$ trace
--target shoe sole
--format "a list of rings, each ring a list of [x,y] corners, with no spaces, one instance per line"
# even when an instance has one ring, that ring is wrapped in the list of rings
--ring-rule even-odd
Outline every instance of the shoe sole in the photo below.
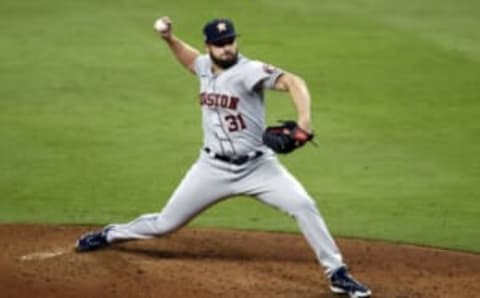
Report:
[[[343,289],[338,287],[330,286],[330,289],[333,293],[338,294],[347,294],[351,297],[349,298],[367,298],[371,296],[371,292],[370,290],[367,292],[358,292],[350,293]]]
[[[75,247],[76,252],[87,252],[93,250],[91,247],[80,246],[80,244],[78,240],[77,241]]]

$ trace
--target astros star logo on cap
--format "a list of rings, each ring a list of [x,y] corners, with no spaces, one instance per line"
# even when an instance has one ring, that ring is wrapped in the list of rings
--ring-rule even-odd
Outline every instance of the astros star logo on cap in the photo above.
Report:
[[[227,31],[227,27],[226,23],[221,22],[223,23],[218,23],[217,25],[217,29],[219,32],[220,33],[224,31]]]

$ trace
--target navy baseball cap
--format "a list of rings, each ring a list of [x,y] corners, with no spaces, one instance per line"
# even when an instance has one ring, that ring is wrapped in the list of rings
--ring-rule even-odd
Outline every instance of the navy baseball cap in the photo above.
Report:
[[[234,27],[233,22],[227,19],[214,19],[206,24],[203,29],[204,34],[206,43],[211,43],[230,38],[235,38],[237,35]]]

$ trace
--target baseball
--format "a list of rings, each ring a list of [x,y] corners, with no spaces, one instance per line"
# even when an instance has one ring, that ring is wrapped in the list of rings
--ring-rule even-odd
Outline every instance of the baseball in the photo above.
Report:
[[[157,19],[154,24],[154,29],[155,29],[160,32],[162,32],[168,29],[168,27],[167,23],[164,22],[163,19],[159,18],[161,19]]]

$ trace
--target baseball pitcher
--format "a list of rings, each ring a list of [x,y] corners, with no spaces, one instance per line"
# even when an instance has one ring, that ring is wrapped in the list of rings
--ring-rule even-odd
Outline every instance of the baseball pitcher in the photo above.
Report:
[[[117,241],[145,239],[170,233],[180,228],[205,209],[222,200],[239,195],[251,196],[290,215],[296,220],[301,231],[312,248],[319,262],[323,266],[333,292],[358,297],[370,297],[371,291],[352,277],[342,259],[341,254],[313,200],[303,187],[276,158],[276,153],[290,153],[313,139],[310,114],[310,94],[304,81],[299,77],[281,69],[256,60],[251,60],[239,54],[237,36],[233,23],[227,19],[216,19],[209,22],[203,28],[204,39],[207,54],[203,54],[173,34],[171,21],[167,16],[155,23],[156,30],[168,46],[179,63],[199,79],[198,102],[202,112],[203,144],[197,159],[171,196],[161,212],[144,215],[126,224],[111,224],[101,230],[83,235],[76,243],[77,251],[89,251],[105,247]],[[276,126],[267,127],[265,120],[265,91],[269,89],[288,92],[296,109],[297,121],[286,121]]]

